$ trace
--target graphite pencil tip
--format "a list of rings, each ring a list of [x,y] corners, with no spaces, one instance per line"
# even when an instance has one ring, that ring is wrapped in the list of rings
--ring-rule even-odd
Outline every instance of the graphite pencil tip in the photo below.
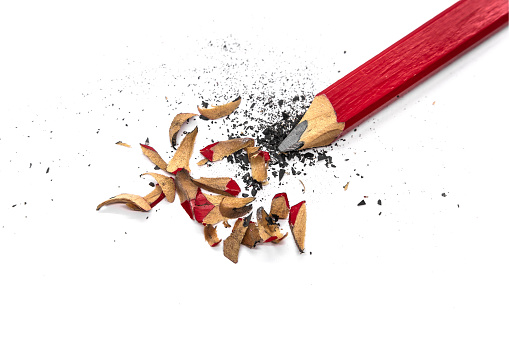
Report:
[[[288,135],[281,143],[278,147],[278,150],[282,153],[292,151],[296,151],[304,145],[304,142],[300,141],[300,138],[307,128],[308,124],[307,121],[303,121],[297,125]]]
[[[340,136],[344,129],[346,123],[337,121],[336,113],[331,103],[325,95],[317,95],[314,99],[307,111],[297,125],[279,145],[278,150],[283,153],[290,151],[302,150],[304,149],[329,145],[333,142]]]

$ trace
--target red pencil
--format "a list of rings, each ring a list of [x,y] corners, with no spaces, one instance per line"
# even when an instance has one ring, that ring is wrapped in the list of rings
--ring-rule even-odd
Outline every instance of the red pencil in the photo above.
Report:
[[[408,90],[478,43],[506,25],[508,21],[508,0],[461,0],[450,7],[388,48],[316,95],[308,110],[299,123],[279,146],[279,151],[284,152],[328,145],[391,102],[400,94]]]

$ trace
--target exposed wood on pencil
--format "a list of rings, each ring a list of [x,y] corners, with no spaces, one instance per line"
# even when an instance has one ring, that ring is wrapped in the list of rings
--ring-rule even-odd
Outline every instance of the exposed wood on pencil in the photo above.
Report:
[[[306,113],[297,125],[283,141],[278,148],[280,152],[294,151],[309,148],[329,145],[339,137],[345,126],[344,122],[336,122],[336,113],[330,102],[325,95],[321,95],[315,97]]]

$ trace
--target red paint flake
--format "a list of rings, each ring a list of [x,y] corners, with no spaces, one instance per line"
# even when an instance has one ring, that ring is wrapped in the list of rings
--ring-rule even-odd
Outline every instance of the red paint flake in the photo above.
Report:
[[[191,204],[188,200],[187,200],[182,203],[181,204],[181,205],[190,217],[190,218],[194,220]]]
[[[183,170],[185,168],[177,168],[175,171],[171,172],[171,173],[176,175],[179,171]]]
[[[285,201],[287,207],[290,208],[289,201],[286,193],[280,193],[276,194],[273,198],[273,200],[280,197],[284,197]]]
[[[211,144],[207,146],[201,150],[200,151],[200,152],[204,157],[210,161],[213,161],[213,157],[214,151],[210,148],[212,148],[220,142],[216,142],[216,143]]]
[[[140,143],[141,146],[152,151],[157,152],[155,149],[150,146],[143,144]]]
[[[235,180],[231,179],[226,186],[226,192],[234,196],[237,196],[240,192],[241,190],[239,186],[236,182]]]
[[[161,192],[160,196],[152,203],[150,205],[152,208],[156,206],[159,202],[165,198],[165,194],[162,192]]]
[[[302,201],[296,205],[292,206],[290,210],[289,221],[290,226],[294,226],[295,224],[296,218],[301,207],[305,202],[306,201]]]
[[[275,241],[273,240],[277,240],[277,236],[272,236],[270,237],[266,240],[264,241],[265,243]]]
[[[263,151],[259,151],[260,154],[263,155],[264,159],[265,162],[269,162],[270,160],[270,156],[268,152]]]
[[[198,188],[195,200],[195,204],[198,206],[203,205],[207,205],[211,204],[206,198],[204,194],[202,192],[200,188]]]
[[[196,221],[203,223],[203,221],[204,219],[215,206],[211,204],[206,204],[208,205],[203,205],[195,206],[194,209],[194,213]]]

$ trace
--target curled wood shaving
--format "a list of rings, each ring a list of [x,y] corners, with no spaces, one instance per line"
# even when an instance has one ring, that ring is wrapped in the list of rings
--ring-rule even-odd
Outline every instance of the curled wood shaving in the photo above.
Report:
[[[106,205],[114,204],[119,203],[125,203],[123,204],[132,203],[138,208],[144,211],[148,211],[152,208],[151,207],[147,201],[142,197],[138,195],[130,194],[120,194],[103,202],[98,205],[96,209],[97,210]]]
[[[288,216],[290,209],[288,198],[286,193],[279,193],[274,196],[271,203],[270,216],[275,216],[279,219],[286,219]]]
[[[257,226],[255,222],[250,222],[247,230],[241,243],[242,244],[250,248],[254,248],[257,244],[263,241],[263,240],[260,236],[260,234]]]
[[[121,142],[123,141],[119,141],[117,142],[116,143],[116,144],[122,146],[130,148],[132,147],[128,144],[126,143]]]
[[[218,245],[221,241],[218,237],[216,227],[212,226],[214,225],[207,224],[204,228],[204,235],[205,239],[211,247],[214,247]]]
[[[171,144],[174,148],[176,144],[176,138],[179,131],[184,123],[189,119],[194,116],[196,116],[199,114],[189,113],[180,113],[176,115],[172,121],[169,131],[169,135],[171,142]]]
[[[151,162],[161,169],[165,170],[167,166],[167,164],[161,157],[155,149],[150,146],[142,144],[140,144],[142,151],[146,157],[147,156],[151,161]]]
[[[177,172],[175,183],[176,185],[176,191],[179,197],[181,205],[188,214],[192,220],[194,219],[193,210],[195,199],[199,189],[197,186],[192,183],[188,170],[183,169],[183,170]]]
[[[257,211],[257,223],[258,229],[260,236],[264,242],[271,242],[275,240],[282,239],[284,238],[280,231],[279,225],[273,222],[272,218],[270,218],[262,206]]]
[[[192,132],[187,134],[172,158],[167,165],[166,170],[171,173],[176,174],[180,169],[184,169],[190,172],[189,161],[192,155],[192,154],[197,133],[198,133],[198,126]]]
[[[218,161],[240,150],[254,145],[254,140],[251,138],[237,138],[218,142],[211,144],[200,150],[200,152],[207,160],[212,161]]]
[[[151,192],[144,196],[144,198],[151,207],[152,208],[156,206],[164,197],[165,196],[161,187],[158,183]],[[133,210],[139,211],[143,210],[136,205],[130,202],[125,204],[127,205],[126,206]]]
[[[249,219],[247,223],[242,219],[238,219],[235,223],[232,231],[230,235],[223,243],[223,252],[225,257],[226,257],[234,263],[238,263],[238,256],[240,248],[240,245],[244,237],[249,225]]]
[[[241,97],[240,96],[231,102],[223,105],[216,106],[212,106],[212,108],[200,108],[198,105],[198,109],[199,113],[208,119],[212,120],[220,118],[226,116],[230,114],[240,105],[241,101]]]
[[[234,179],[227,177],[221,177],[219,178],[206,178],[192,179],[194,184],[203,189],[211,192],[223,195],[232,196],[237,196],[240,192],[240,187]]]
[[[251,153],[248,152],[248,160],[249,158],[252,174],[252,178],[256,181],[262,183],[262,185],[266,185],[268,183],[267,178],[267,172],[268,162],[263,151],[256,150],[258,151],[251,151]],[[254,147],[250,149],[257,148],[258,147]]]
[[[300,252],[303,253],[304,251],[305,238],[306,228],[306,221],[307,217],[306,206],[305,200],[299,203],[299,204],[292,206],[290,210],[289,221],[290,228],[296,244]]]
[[[145,175],[151,175],[157,182],[162,189],[167,200],[171,203],[174,201],[175,197],[175,193],[176,191],[174,179],[170,177],[156,173],[149,172],[147,173],[142,174]]]

